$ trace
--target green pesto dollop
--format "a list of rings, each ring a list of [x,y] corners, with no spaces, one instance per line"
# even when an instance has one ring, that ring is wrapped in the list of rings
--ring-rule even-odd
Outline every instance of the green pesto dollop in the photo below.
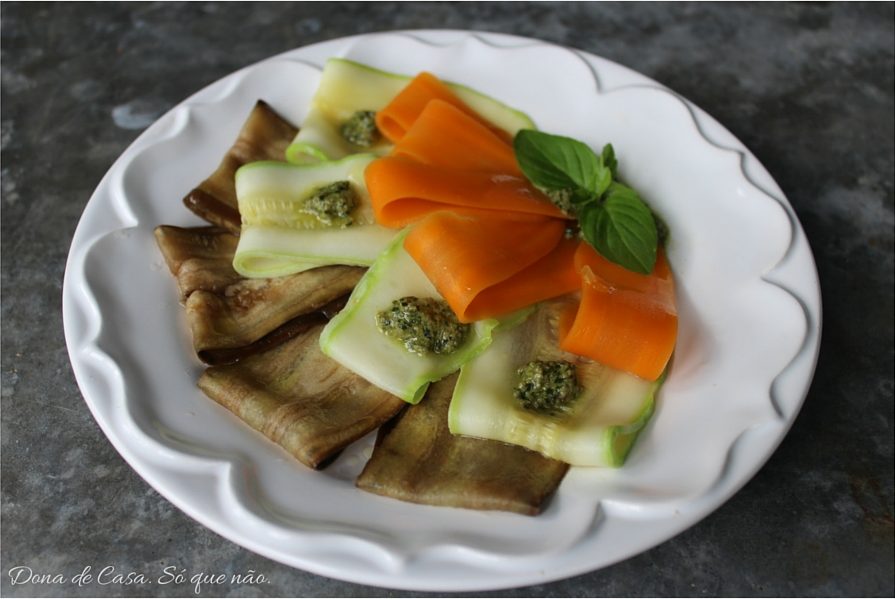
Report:
[[[575,216],[577,211],[573,202],[574,189],[559,189],[557,190],[544,190],[545,196],[546,194],[550,201],[567,215],[571,216]]]
[[[402,343],[407,350],[420,355],[433,354],[450,354],[461,346],[467,337],[470,325],[460,323],[446,302],[432,298],[403,297],[392,302],[389,308],[376,314],[376,324],[380,331]]]
[[[575,366],[567,361],[531,361],[517,370],[518,383],[514,389],[514,396],[525,409],[548,414],[555,414],[566,410],[581,392],[577,377]]]
[[[376,125],[375,118],[376,113],[373,111],[357,111],[349,119],[342,124],[340,131],[343,138],[354,145],[364,148],[369,148],[378,141],[380,133]]]
[[[349,181],[338,181],[316,189],[304,202],[304,208],[322,223],[328,226],[346,227],[352,223],[351,213],[357,205],[358,201],[356,193]]]

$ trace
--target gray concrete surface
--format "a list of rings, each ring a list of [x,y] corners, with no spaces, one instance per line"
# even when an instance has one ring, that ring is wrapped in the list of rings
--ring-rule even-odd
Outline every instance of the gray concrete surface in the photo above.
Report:
[[[7,596],[193,596],[191,585],[13,584],[8,571],[17,565],[70,578],[86,566],[155,574],[172,565],[194,572],[261,573],[271,582],[216,587],[204,596],[402,596],[414,594],[343,583],[289,568],[253,554],[200,526],[158,495],[117,455],[88,412],[70,370],[63,338],[61,290],[65,258],[77,221],[92,191],[115,158],[158,116],[203,86],[243,66],[294,47],[349,34],[407,28],[479,29],[534,36],[599,54],[657,79],[704,108],[747,144],[777,180],[795,208],[815,252],[823,290],[824,334],[817,374],[804,407],[789,435],[757,476],[718,511],[678,537],[615,566],[559,582],[491,593],[486,596],[705,595],[893,596],[893,4],[581,4],[565,3],[401,4],[40,4],[2,3],[2,491],[2,595]]]

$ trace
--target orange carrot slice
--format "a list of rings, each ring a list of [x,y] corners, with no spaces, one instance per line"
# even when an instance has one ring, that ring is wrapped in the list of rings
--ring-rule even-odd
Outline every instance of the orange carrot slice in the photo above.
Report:
[[[365,179],[377,223],[387,227],[402,227],[418,220],[434,211],[448,209],[468,214],[484,211],[538,215],[557,218],[565,218],[564,214],[523,178],[518,177],[435,166],[396,157],[385,157],[372,162],[365,171]]]
[[[663,252],[659,252],[655,269],[650,275],[639,275],[610,263],[590,248],[580,247],[575,257],[582,280],[582,298],[579,306],[566,313],[561,321],[560,346],[564,350],[580,355],[651,381],[656,380],[664,371],[675,346],[678,319],[674,302],[673,279]]]
[[[432,165],[467,170],[501,173],[523,177],[517,163],[513,146],[480,121],[452,104],[437,99],[429,102],[392,152],[392,156],[401,156]]]
[[[459,99],[454,93],[435,76],[427,72],[421,72],[384,108],[377,112],[376,119],[377,128],[389,140],[394,143],[401,139],[430,101],[439,100],[449,103],[490,127],[491,125],[479,117],[476,112]],[[507,133],[501,133],[508,139]]]
[[[560,296],[578,289],[581,284],[579,275],[574,263],[574,255],[579,241],[571,239],[563,239],[550,253],[506,280],[484,290],[475,297],[466,309],[465,316],[471,320],[476,320],[501,316],[545,300]]]
[[[562,220],[507,214],[498,216],[462,215],[447,211],[439,211],[432,214],[415,226],[405,238],[404,248],[410,254],[451,307],[461,322],[469,322],[484,317],[481,310],[474,307],[470,314],[470,308],[478,296],[485,290],[511,278],[551,253],[560,241],[565,227]],[[499,302],[508,295],[497,293],[494,299],[483,303],[502,311],[504,306]],[[514,306],[504,312],[514,311]]]
[[[575,255],[575,265],[579,273],[587,267],[610,285],[617,288],[652,294],[657,297],[662,297],[670,300],[672,307],[674,295],[672,274],[663,250],[659,250],[654,268],[653,273],[646,275],[634,272],[608,260],[587,243],[581,243]]]

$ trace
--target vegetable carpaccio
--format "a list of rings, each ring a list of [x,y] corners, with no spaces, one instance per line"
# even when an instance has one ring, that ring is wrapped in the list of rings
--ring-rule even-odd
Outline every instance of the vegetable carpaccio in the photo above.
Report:
[[[412,76],[383,72],[342,58],[328,61],[306,119],[297,130],[261,101],[217,171],[187,196],[186,206],[219,228],[159,228],[157,237],[189,311],[191,294],[207,293],[228,311],[222,318],[245,321],[248,334],[230,336],[222,353],[197,337],[198,357],[228,362],[211,368],[198,380],[202,391],[311,468],[324,468],[346,446],[377,427],[381,430],[371,458],[357,482],[360,489],[414,503],[538,514],[560,483],[569,466],[620,466],[649,418],[674,349],[677,327],[673,275],[662,247],[651,275],[640,275],[609,261],[581,239],[573,209],[560,210],[550,198],[571,195],[537,187],[522,172],[514,154],[513,135],[535,126],[529,117],[497,100],[427,72]],[[189,288],[192,281],[207,281],[208,290]],[[249,312],[277,317],[247,321]],[[221,327],[204,317],[202,331]]]

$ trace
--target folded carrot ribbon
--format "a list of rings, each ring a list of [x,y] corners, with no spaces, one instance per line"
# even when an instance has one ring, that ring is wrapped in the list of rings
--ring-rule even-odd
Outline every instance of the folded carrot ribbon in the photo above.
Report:
[[[505,314],[546,299],[570,292],[580,285],[572,256],[578,243],[562,239],[565,226],[561,220],[528,217],[524,215],[490,216],[472,216],[443,211],[431,214],[414,226],[404,241],[404,247],[419,265],[463,323]]]
[[[440,100],[454,106],[507,140],[510,140],[509,135],[482,118],[435,76],[427,72],[421,72],[384,108],[378,111],[376,115],[376,123],[377,127],[387,139],[393,143],[400,141],[404,135],[416,122],[420,114],[432,100]]]
[[[565,313],[560,321],[560,346],[563,350],[587,357],[614,368],[628,372],[647,380],[654,381],[662,374],[674,350],[678,323],[672,274],[663,251],[659,251],[653,272],[649,275],[638,274],[611,263],[587,244],[582,243],[575,254],[575,269],[581,276],[582,298],[580,304]]]
[[[560,333],[560,348],[650,380],[660,377],[674,349],[677,327],[673,279],[663,252],[659,254],[653,274],[640,275],[607,261],[586,243],[563,238],[567,217],[523,177],[506,134],[487,123],[431,74],[421,73],[377,117],[377,125],[395,145],[391,155],[373,162],[366,170],[365,177],[377,221],[387,227],[401,227],[416,223],[403,245],[463,322],[504,315],[534,303],[581,289],[581,301],[563,316]]]

